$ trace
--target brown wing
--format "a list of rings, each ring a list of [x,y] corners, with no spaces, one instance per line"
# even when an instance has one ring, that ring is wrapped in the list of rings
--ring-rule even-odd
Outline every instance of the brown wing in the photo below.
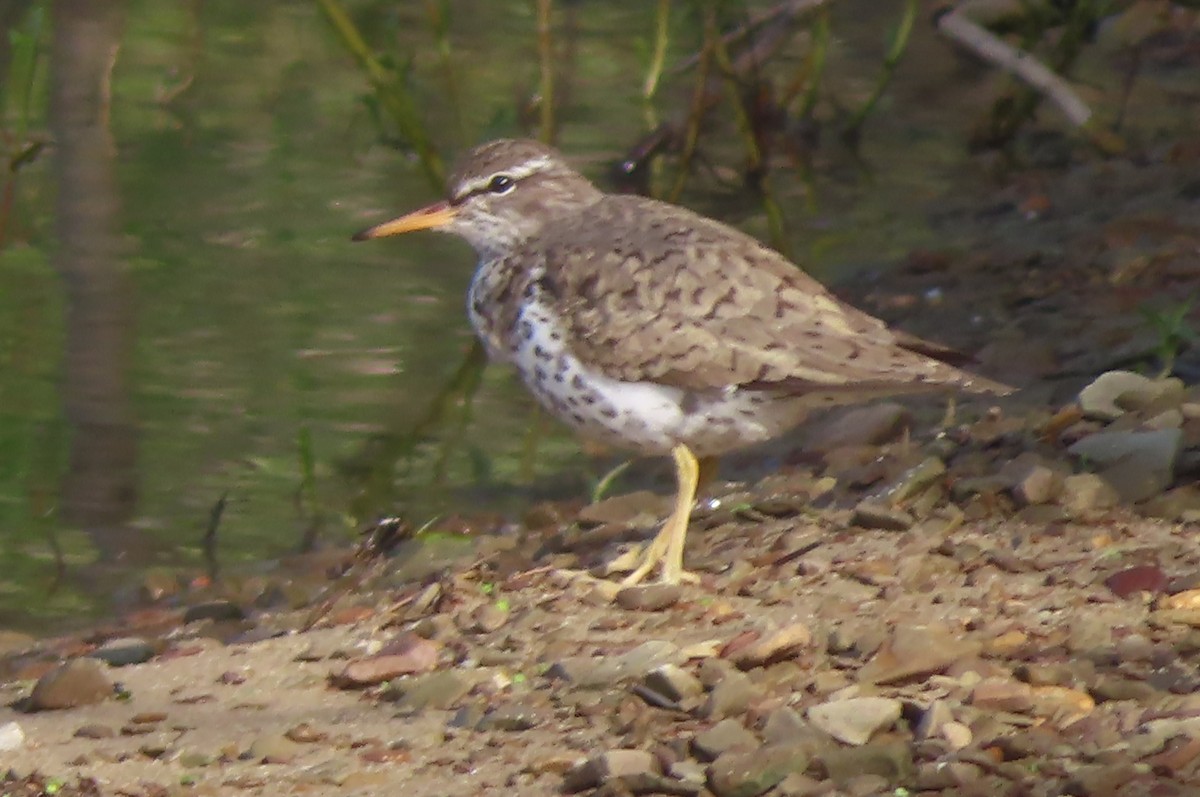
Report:
[[[585,223],[546,231],[539,249],[546,271],[541,283],[567,322],[568,342],[578,356],[615,378],[627,381],[650,381],[690,389],[722,389],[736,386],[761,389],[894,392],[947,388],[1003,393],[1004,387],[970,375],[904,347],[884,323],[835,299],[825,288],[780,255],[738,231],[678,208],[638,197],[610,196],[601,201]]]

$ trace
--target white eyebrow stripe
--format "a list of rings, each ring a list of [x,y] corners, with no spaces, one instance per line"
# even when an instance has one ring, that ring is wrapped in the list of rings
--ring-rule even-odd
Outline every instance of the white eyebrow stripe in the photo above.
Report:
[[[500,175],[506,175],[516,182],[542,170],[552,162],[550,158],[545,156],[541,156],[526,161],[514,168],[501,170],[465,184],[460,189],[455,195],[455,199],[459,199],[476,192],[481,191],[487,187],[491,180]]]

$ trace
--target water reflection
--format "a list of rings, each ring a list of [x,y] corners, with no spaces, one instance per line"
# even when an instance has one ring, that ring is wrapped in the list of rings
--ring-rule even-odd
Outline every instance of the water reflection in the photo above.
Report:
[[[103,560],[127,559],[148,552],[144,533],[130,526],[137,500],[137,420],[132,401],[131,374],[135,323],[134,294],[121,233],[121,204],[116,176],[116,147],[110,128],[113,67],[120,42],[125,5],[117,0],[60,0],[54,4],[49,126],[55,140],[55,230],[57,238],[54,261],[66,291],[66,333],[62,393],[69,430],[69,459],[61,495],[62,519],[85,529]]]

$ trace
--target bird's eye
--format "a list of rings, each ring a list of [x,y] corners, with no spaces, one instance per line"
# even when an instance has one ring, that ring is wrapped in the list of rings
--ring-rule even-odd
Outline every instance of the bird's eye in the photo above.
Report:
[[[515,185],[515,181],[509,176],[505,174],[497,174],[491,178],[487,186],[488,191],[495,194],[504,194],[510,192]]]

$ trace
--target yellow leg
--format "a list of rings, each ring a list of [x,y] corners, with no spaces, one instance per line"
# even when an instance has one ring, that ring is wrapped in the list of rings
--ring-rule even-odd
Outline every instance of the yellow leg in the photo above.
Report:
[[[661,560],[662,572],[660,579],[663,583],[676,584],[682,581],[695,581],[697,577],[683,570],[683,552],[689,518],[695,499],[700,473],[700,463],[687,446],[681,444],[674,447],[671,452],[675,463],[677,489],[674,507],[659,533],[646,549],[641,564],[621,582],[623,587],[639,583]]]

